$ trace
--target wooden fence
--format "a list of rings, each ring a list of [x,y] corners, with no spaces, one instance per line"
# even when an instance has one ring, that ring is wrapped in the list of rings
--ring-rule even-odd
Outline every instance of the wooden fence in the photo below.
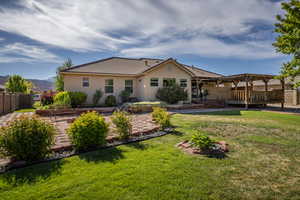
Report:
[[[14,111],[20,109],[27,108],[31,108],[33,103],[32,97],[30,94],[12,93],[0,92],[0,115],[6,114]]]

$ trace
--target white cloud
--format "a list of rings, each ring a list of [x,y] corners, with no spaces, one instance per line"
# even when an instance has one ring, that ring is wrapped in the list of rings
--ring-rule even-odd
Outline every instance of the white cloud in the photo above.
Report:
[[[4,38],[0,38],[0,42],[6,40]]]
[[[22,44],[24,43],[15,43],[11,44],[8,44],[1,48],[0,51],[0,62],[4,63],[15,62],[24,62],[28,63],[37,62],[42,62],[57,63],[63,61],[59,57],[43,48],[37,46]]]
[[[44,43],[76,51],[111,51],[127,55],[134,55],[149,56],[149,54],[173,54],[189,53],[204,56],[222,56],[263,58],[276,56],[270,47],[271,41],[261,42],[254,44],[246,42],[239,44],[226,43],[214,37],[219,36],[247,35],[254,26],[253,22],[260,21],[269,24],[274,23],[276,14],[280,11],[280,4],[265,0],[231,0],[187,1],[121,0],[89,0],[88,2],[80,0],[66,0],[62,1],[56,0],[41,1],[35,0],[24,0],[20,2],[25,9],[19,10],[10,8],[0,11],[0,29],[19,34]],[[265,44],[268,46],[256,47],[261,44]]]

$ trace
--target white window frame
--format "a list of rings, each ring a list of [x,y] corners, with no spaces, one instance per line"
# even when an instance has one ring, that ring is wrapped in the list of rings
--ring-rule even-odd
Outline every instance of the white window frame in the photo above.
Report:
[[[150,78],[150,87],[159,87],[159,78]],[[155,83],[155,85],[151,85],[154,83]]]
[[[90,86],[89,77],[83,77],[82,80],[82,87],[89,87]]]
[[[106,79],[105,82],[105,92],[106,94],[110,94],[114,93],[114,80],[112,79]],[[107,90],[108,86],[110,88],[112,88],[112,90],[110,91]],[[111,81],[112,84],[108,83]]]
[[[187,79],[180,79],[180,87],[185,88],[187,87]],[[184,85],[183,86],[183,84],[184,84]]]
[[[125,86],[125,91],[129,91],[132,95],[133,91],[133,80],[125,80],[125,83],[124,82]],[[129,86],[128,84],[125,84],[127,83],[130,82]]]

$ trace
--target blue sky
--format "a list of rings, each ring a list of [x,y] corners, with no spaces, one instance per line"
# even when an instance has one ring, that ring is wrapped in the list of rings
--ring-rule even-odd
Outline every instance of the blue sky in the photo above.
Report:
[[[70,57],[75,65],[113,56],[130,57],[138,58],[143,57],[165,58],[172,57],[183,63],[193,65],[208,70],[227,75],[238,73],[266,73],[277,74],[282,63],[289,59],[285,56],[276,53],[272,45],[276,36],[274,32],[275,14],[281,14],[280,1],[276,0],[211,0],[207,1],[189,0],[185,1],[133,0],[91,0],[87,1],[77,0],[18,0],[14,1],[6,0],[0,0],[0,75],[19,74],[27,78],[45,79],[55,75],[56,68],[66,59]]]

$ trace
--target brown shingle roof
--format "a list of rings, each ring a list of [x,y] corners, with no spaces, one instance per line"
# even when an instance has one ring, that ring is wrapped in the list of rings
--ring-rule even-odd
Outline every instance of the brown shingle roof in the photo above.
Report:
[[[62,72],[85,73],[109,74],[116,74],[133,75],[137,75],[142,73],[152,68],[157,66],[161,63],[168,60],[157,59],[147,58],[141,58],[137,59],[131,58],[112,57],[88,63],[72,67],[68,69],[62,71]],[[211,72],[179,63],[189,71],[196,76],[203,77],[218,77],[222,76],[222,75]]]

